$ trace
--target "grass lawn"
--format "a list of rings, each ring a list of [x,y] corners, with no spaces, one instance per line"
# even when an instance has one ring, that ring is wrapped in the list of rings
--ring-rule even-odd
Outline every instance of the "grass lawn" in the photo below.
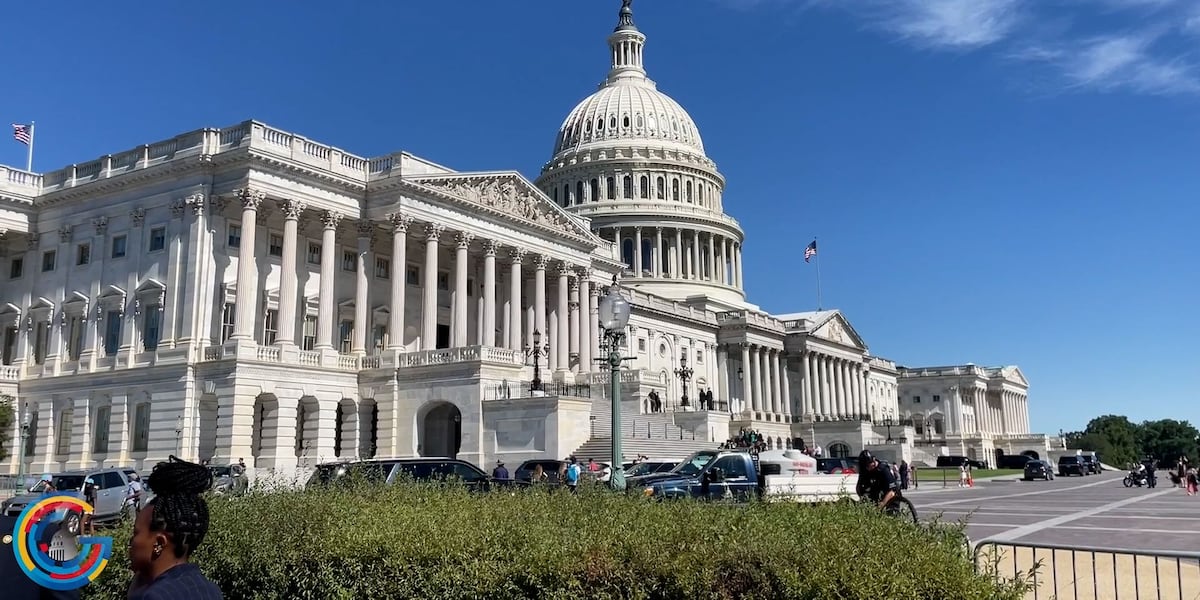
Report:
[[[972,471],[973,478],[977,479],[1002,476],[1023,476],[1023,469],[977,469]]]

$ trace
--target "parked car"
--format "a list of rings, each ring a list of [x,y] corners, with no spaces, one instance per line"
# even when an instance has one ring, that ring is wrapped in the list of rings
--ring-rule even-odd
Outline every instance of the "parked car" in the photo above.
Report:
[[[96,487],[93,520],[99,522],[114,520],[123,516],[135,516],[135,508],[126,502],[130,480],[137,470],[130,468],[107,468],[103,469],[75,470],[51,475],[51,483],[57,492],[67,492],[80,499],[84,498],[83,489],[86,481],[90,479]],[[7,516],[17,516],[30,504],[40,500],[46,489],[45,482],[40,481],[23,494],[12,497],[0,504],[0,514]],[[153,496],[153,491],[145,486],[141,502],[143,507]]]
[[[1081,476],[1086,476],[1090,472],[1089,468],[1080,456],[1070,455],[1060,456],[1058,463],[1058,475],[1066,477],[1073,474]]]
[[[1080,456],[1080,457],[1087,468],[1089,474],[1100,474],[1103,470],[1097,456],[1093,453],[1086,453]]]
[[[237,464],[214,466],[209,467],[213,477],[212,491],[216,494],[238,494],[243,493],[248,489],[249,485],[248,479],[241,466]]]
[[[825,474],[852,474],[856,473],[857,467],[856,460],[842,457],[836,457],[834,458],[822,458],[816,459],[817,463],[817,472]]]
[[[419,482],[447,481],[460,483],[472,491],[484,492],[496,487],[516,484],[515,480],[495,480],[480,468],[466,461],[448,458],[407,458],[399,459],[347,460],[319,464],[307,483],[307,488],[332,485],[351,477],[361,478],[363,481],[390,485],[400,481],[409,480]]]
[[[1024,468],[1024,474],[1023,479],[1026,481],[1037,479],[1053,480],[1055,478],[1054,467],[1045,461],[1034,459],[1026,462]]]
[[[965,465],[972,469],[986,469],[987,465],[982,461],[971,459],[965,456],[938,456],[936,463],[937,468],[960,468]]]
[[[1023,469],[1031,461],[1039,460],[1027,455],[1005,455],[998,457],[997,464],[998,468],[1003,469]]]
[[[673,469],[679,463],[673,462],[643,462],[629,466],[625,469],[624,473],[627,478],[632,477],[636,477],[656,473],[667,472]]]

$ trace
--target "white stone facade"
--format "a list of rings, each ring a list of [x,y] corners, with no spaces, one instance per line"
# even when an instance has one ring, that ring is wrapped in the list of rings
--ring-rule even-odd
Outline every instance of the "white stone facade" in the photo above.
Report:
[[[609,41],[614,64],[605,85],[570,114],[536,185],[512,171],[460,173],[403,152],[367,159],[252,120],[222,129],[202,129],[40,175],[0,165],[0,393],[16,397],[20,421],[30,420],[24,468],[37,471],[104,465],[149,466],[171,454],[221,463],[244,459],[260,473],[287,472],[335,457],[453,455],[482,464],[568,454],[607,431],[607,396],[597,313],[599,297],[618,274],[634,308],[626,343],[623,416],[652,434],[656,427],[716,443],[745,425],[769,434],[772,445],[789,446],[799,437],[848,454],[878,440],[882,419],[912,416],[901,388],[932,380],[873,355],[842,313],[833,310],[770,316],[745,300],[742,272],[743,230],[724,210],[724,179],[705,155],[697,126],[676,102],[656,90],[642,66],[643,36],[625,9]],[[981,378],[975,388],[1001,393],[1002,411],[980,428],[962,401],[945,423],[988,441],[1028,430],[1027,383]],[[536,371],[553,385],[545,393],[529,391],[535,331],[544,347]],[[652,412],[651,391],[663,398],[663,411]],[[706,390],[715,398],[711,408],[696,403]],[[17,471],[16,452],[0,470]],[[683,357],[691,376],[678,377]]]

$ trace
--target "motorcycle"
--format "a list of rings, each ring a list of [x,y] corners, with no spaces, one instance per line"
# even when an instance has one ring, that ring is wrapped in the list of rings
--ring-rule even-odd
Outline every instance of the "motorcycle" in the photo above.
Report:
[[[1135,486],[1139,487],[1148,486],[1149,482],[1147,474],[1143,472],[1132,471],[1124,477],[1123,483],[1126,488]]]

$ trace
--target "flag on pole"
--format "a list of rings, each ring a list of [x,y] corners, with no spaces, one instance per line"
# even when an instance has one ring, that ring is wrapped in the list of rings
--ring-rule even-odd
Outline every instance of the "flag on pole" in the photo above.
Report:
[[[12,123],[14,139],[17,141],[26,145],[30,145],[32,140],[31,128],[29,125]]]
[[[810,261],[811,257],[817,254],[817,243],[815,239],[806,247],[804,254],[804,259],[806,263]]]

